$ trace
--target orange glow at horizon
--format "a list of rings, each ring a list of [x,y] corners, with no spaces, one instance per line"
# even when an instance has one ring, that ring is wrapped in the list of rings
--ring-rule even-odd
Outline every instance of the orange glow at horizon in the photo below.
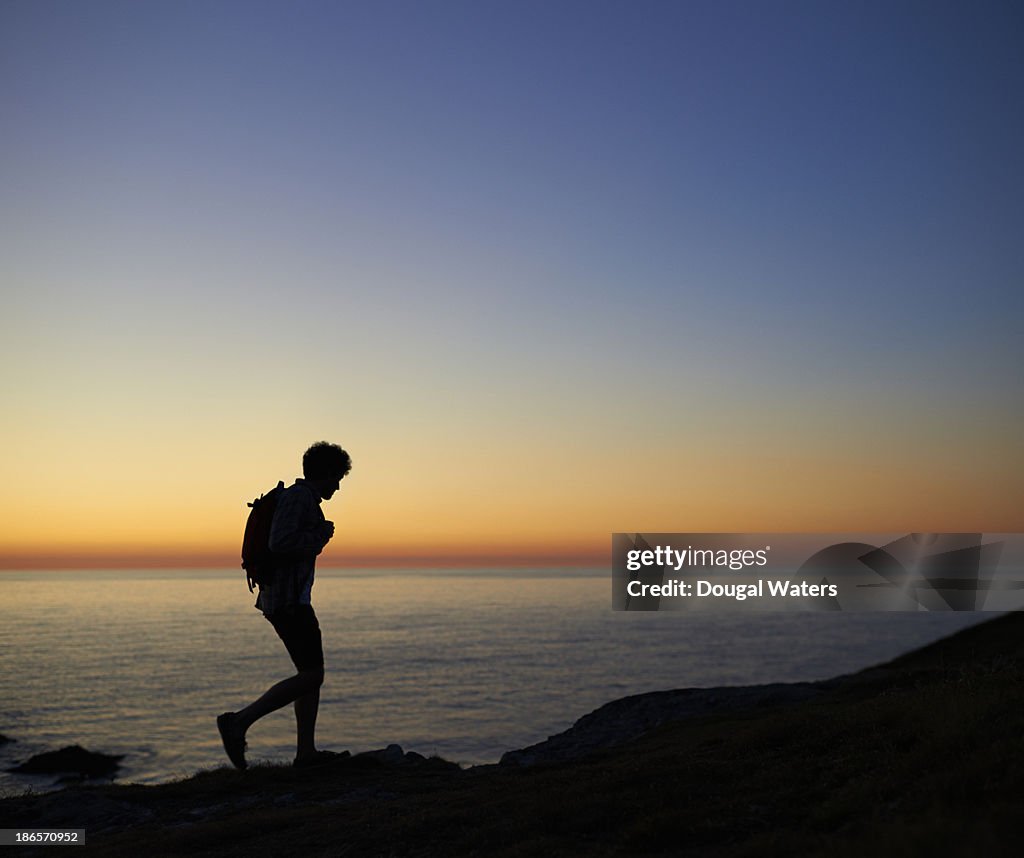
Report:
[[[297,472],[302,449],[318,437],[338,440],[352,453],[355,467],[338,494],[322,508],[338,531],[319,561],[324,566],[601,565],[607,561],[612,532],[1019,532],[1024,530],[1024,455],[1014,442],[1012,413],[993,412],[981,418],[897,424],[898,406],[890,401],[886,421],[851,409],[847,416],[813,409],[799,397],[759,419],[742,419],[728,403],[712,401],[698,414],[665,414],[655,424],[595,412],[549,424],[544,411],[509,422],[439,413],[414,431],[396,431],[401,419],[370,410],[333,418],[326,430],[310,432],[303,415],[266,426],[259,440],[245,434],[241,423],[215,412],[199,427],[141,424],[125,432],[102,422],[68,440],[62,437],[59,422],[11,433],[3,462],[6,491],[0,495],[0,568],[206,566],[236,568],[248,501],[281,479],[289,484]],[[156,456],[146,429],[163,432]],[[904,404],[908,418],[918,412],[918,402]]]
[[[608,562],[610,537],[601,546],[496,546],[477,548],[461,546],[408,546],[391,550],[357,549],[327,552],[318,559],[318,568],[463,568],[603,566]],[[0,552],[0,570],[65,569],[238,568],[240,564],[237,551],[159,547],[136,549],[112,547],[71,547],[55,550],[34,550],[18,549]]]
[[[366,486],[373,474],[353,476],[336,498],[324,504],[325,515],[338,524],[337,534],[320,559],[322,565],[367,566],[526,565],[599,564],[606,560],[612,532],[964,532],[1020,532],[1023,528],[1024,492],[1014,470],[1001,470],[979,456],[973,473],[957,475],[910,460],[884,467],[867,467],[862,459],[828,465],[812,456],[792,460],[749,457],[746,461],[668,462],[666,457],[636,458],[604,487],[586,470],[588,463],[566,457],[558,484],[518,473],[482,491],[477,475],[439,487],[385,481],[386,486]],[[202,493],[157,485],[149,494],[113,486],[108,495],[77,493],[50,498],[37,482],[0,501],[0,519],[6,522],[0,538],[0,568],[139,566],[237,566],[247,501],[253,494],[236,480],[225,479],[222,485],[206,484]]]
[[[576,504],[556,497],[521,508],[481,503],[457,516],[441,503],[427,516],[424,510],[385,508],[366,498],[368,509],[360,511],[357,496],[325,503],[325,515],[339,524],[336,536],[317,562],[323,567],[408,567],[601,566],[608,564],[612,532],[967,532],[1004,533],[1024,531],[1020,514],[1024,501],[1016,481],[949,485],[939,473],[932,479],[893,479],[887,492],[880,489],[877,473],[850,466],[790,471],[787,491],[778,484],[772,494],[746,487],[741,467],[730,476],[721,468],[717,493],[708,484],[688,497],[671,498],[667,479],[646,482],[646,490],[624,478],[617,487],[618,494],[580,496]],[[132,514],[117,518],[121,531],[99,527],[100,520],[81,517],[65,530],[40,527],[7,530],[0,538],[0,569],[94,568],[237,568],[246,508],[239,503],[216,518],[211,511],[181,507],[173,517],[156,502],[152,508],[140,500]],[[763,478],[780,475],[767,463],[757,473]]]

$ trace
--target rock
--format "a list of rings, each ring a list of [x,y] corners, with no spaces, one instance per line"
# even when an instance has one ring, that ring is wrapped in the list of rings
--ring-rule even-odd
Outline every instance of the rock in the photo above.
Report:
[[[363,761],[373,761],[383,765],[387,765],[391,766],[401,764],[405,762],[405,753],[399,744],[389,744],[386,748],[372,751],[368,751],[357,754],[353,759]]]
[[[87,751],[79,745],[65,747],[57,751],[46,752],[32,756],[27,762],[7,770],[14,773],[29,774],[76,774],[88,777],[106,777],[113,776],[119,768],[119,762],[124,755],[109,755]]]
[[[819,695],[829,683],[801,683],[663,691],[635,695],[615,700],[584,716],[567,730],[529,747],[505,752],[500,759],[500,766],[529,766],[541,763],[575,759],[599,750],[626,743],[662,725],[698,717],[738,711],[764,705],[784,705],[803,701]]]
[[[428,758],[414,751],[404,752],[399,744],[390,744],[386,748],[357,754],[350,760],[357,765],[367,764],[391,767],[400,766],[423,766],[435,769],[460,769],[459,765],[436,757]]]
[[[405,754],[401,746],[397,744],[389,744],[382,752],[378,752],[382,761],[386,764],[399,764],[405,762]]]
[[[4,745],[8,743],[14,742],[15,740],[4,735],[0,733],[0,746]]]

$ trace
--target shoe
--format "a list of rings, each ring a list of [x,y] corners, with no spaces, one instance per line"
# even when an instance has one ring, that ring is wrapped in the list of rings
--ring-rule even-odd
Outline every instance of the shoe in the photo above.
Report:
[[[333,763],[350,757],[350,751],[337,752],[326,750],[317,750],[313,756],[303,757],[302,758],[296,757],[293,763],[293,767],[298,768],[305,768],[316,767]]]
[[[217,716],[217,724],[227,756],[234,766],[239,769],[246,769],[245,751],[247,746],[244,737],[244,733],[240,734],[235,727],[234,722],[236,714],[232,712],[227,712]]]

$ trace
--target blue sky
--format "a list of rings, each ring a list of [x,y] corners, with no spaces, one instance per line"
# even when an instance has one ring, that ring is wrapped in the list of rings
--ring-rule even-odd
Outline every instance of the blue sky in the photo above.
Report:
[[[694,464],[678,450],[706,448],[724,462],[770,449],[798,460],[808,447],[853,464],[919,453],[972,463],[986,446],[980,481],[1021,460],[1019,426],[1024,210],[1023,12],[1013,3],[495,2],[455,3],[4,2],[0,9],[0,102],[4,119],[0,271],[5,293],[3,387],[16,421],[4,471],[16,479],[57,422],[94,439],[53,466],[66,471],[87,455],[117,461],[105,444],[128,424],[160,440],[183,467],[208,440],[184,415],[205,414],[221,457],[267,390],[277,415],[246,457],[315,434],[349,434],[378,460],[412,464],[442,449],[456,509],[514,445],[545,449],[535,481],[508,487],[488,476],[494,494],[537,495],[547,479],[595,489],[586,465],[610,449],[660,457],[669,482]],[[625,528],[630,506],[609,496],[575,531],[578,538]],[[417,485],[387,484],[412,500],[402,516],[428,518],[439,470]],[[479,450],[480,463],[460,472],[449,451]],[[1021,495],[1017,482],[998,486],[1004,506]],[[648,484],[638,477],[622,497],[642,497]],[[636,528],[678,530],[666,517]],[[518,514],[498,504],[495,521]],[[455,523],[437,526],[455,540]]]

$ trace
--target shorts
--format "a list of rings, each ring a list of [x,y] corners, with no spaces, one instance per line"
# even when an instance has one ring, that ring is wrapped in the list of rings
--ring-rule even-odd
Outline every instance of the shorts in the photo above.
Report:
[[[321,630],[313,608],[309,605],[295,605],[282,608],[267,618],[283,642],[295,666],[299,671],[310,670],[322,670],[324,666],[324,659]]]

